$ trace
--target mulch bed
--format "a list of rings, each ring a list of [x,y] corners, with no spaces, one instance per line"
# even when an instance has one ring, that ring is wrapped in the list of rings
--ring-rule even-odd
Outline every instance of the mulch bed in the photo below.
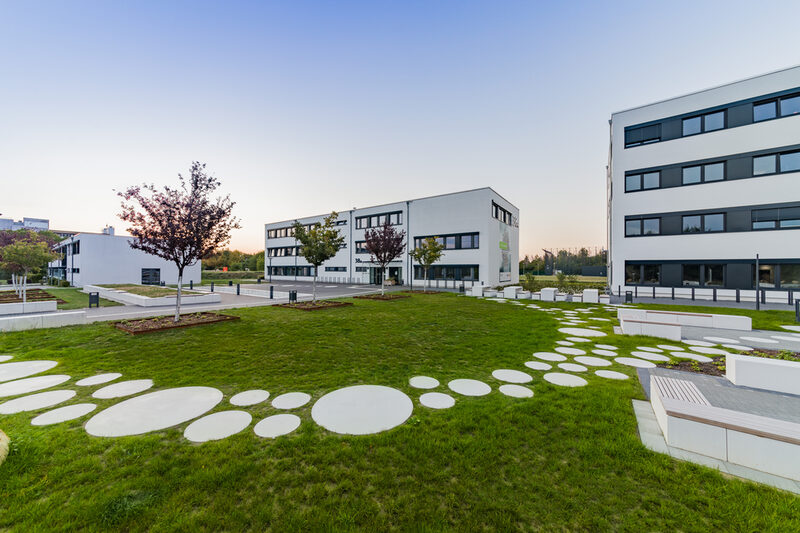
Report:
[[[401,291],[402,293],[407,294],[442,294],[446,291],[441,291],[421,290],[408,290],[404,291]]]
[[[664,368],[683,371],[699,373],[715,376],[725,376],[726,363],[724,354],[717,356],[712,356],[712,362],[705,363],[689,360],[676,361],[671,363],[667,362],[657,363],[657,366]],[[759,349],[757,352],[768,356],[772,358],[790,360],[800,362],[800,353],[793,353],[786,351]],[[741,355],[755,355],[756,352],[744,353]]]
[[[306,301],[308,302],[286,303],[276,305],[276,307],[283,307],[306,311],[311,311],[327,309],[353,305],[353,302],[343,302],[324,300],[320,300],[316,302]]]
[[[38,289],[27,289],[27,301],[30,302],[49,301],[54,300],[60,304],[66,303],[64,300],[57,298],[45,291],[37,288]],[[22,303],[22,299],[17,296],[13,291],[0,291],[0,303]]]
[[[174,315],[170,316],[162,316],[131,320],[126,320],[112,323],[113,327],[134,335],[202,325],[228,321],[239,320],[241,317],[208,312],[200,312],[182,315],[180,321],[176,323],[174,321]]]
[[[386,301],[407,298],[411,295],[401,294],[387,294],[383,295],[375,294],[370,295],[361,295],[355,296],[352,298],[360,299],[375,300],[379,300]]]

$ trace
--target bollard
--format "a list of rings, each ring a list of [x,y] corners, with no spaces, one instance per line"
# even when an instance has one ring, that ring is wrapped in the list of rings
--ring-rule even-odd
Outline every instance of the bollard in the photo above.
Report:
[[[736,303],[740,303],[740,289],[737,288],[736,291],[736,300],[735,298]]]
[[[713,288],[713,301],[716,302],[717,300],[717,289],[715,288]]]
[[[694,301],[695,299],[695,289],[696,288],[692,287],[691,292],[691,300]]]
[[[795,302],[796,322],[800,322],[800,300],[795,301]]]
[[[269,298],[272,299],[274,298],[274,286],[270,286],[269,294]]]
[[[214,293],[214,283],[212,280],[210,287],[210,292]]]
[[[765,304],[766,302],[766,291],[765,289],[761,289],[761,303]]]
[[[653,287],[652,294],[652,298],[655,299],[656,297],[656,289],[654,285]]]
[[[193,280],[190,280],[190,282],[189,287],[191,291],[193,288]]]
[[[674,300],[675,300],[675,287],[672,287],[671,292],[671,299]]]
[[[788,291],[788,303],[791,307],[793,300],[793,291],[794,290],[790,289]]]
[[[231,280],[228,281],[228,286],[233,286],[233,281]]]
[[[621,285],[618,285],[618,297],[621,297],[622,295],[621,289]]]
[[[638,286],[635,286],[634,289],[634,295],[637,299],[638,297]]]
[[[236,294],[237,296],[240,295],[240,285],[238,282],[236,285]]]

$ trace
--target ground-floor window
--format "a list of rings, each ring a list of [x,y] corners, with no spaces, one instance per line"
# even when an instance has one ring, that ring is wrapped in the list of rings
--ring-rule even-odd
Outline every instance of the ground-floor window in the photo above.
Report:
[[[275,266],[269,267],[268,272],[273,276],[287,276],[310,277],[314,276],[314,267],[310,266]]]
[[[328,272],[345,272],[347,271],[347,267],[339,266],[328,266],[330,267],[325,267],[325,271]]]
[[[800,289],[800,263],[786,263],[770,262],[760,263],[757,270],[752,261],[707,262],[699,261],[685,262],[677,261],[665,261],[660,264],[637,262],[625,262],[625,285],[658,285],[668,287],[675,286],[709,288],[754,289],[757,285],[762,289],[795,290]]]
[[[142,268],[141,271],[141,285],[159,285],[161,280],[160,275],[160,269],[156,268]]]
[[[656,285],[660,284],[661,276],[661,265],[655,264],[648,264],[626,263],[625,271],[626,273],[626,284],[637,284]]]
[[[475,281],[479,280],[479,265],[435,265],[428,269],[427,279],[432,280],[458,280]],[[424,279],[424,270],[422,266],[414,265],[414,279],[419,280]]]
[[[682,285],[689,287],[724,287],[724,278],[725,266],[722,264],[682,264]]]

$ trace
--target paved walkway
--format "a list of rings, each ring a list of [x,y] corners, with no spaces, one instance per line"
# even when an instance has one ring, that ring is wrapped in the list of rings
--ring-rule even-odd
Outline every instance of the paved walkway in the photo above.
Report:
[[[726,329],[683,326],[681,331],[683,339],[698,340],[709,340],[705,337],[724,338],[734,340],[743,345],[755,348],[775,350],[789,350],[800,353],[800,336],[797,332],[789,331],[756,330],[746,331]],[[720,343],[717,339],[709,342]]]
[[[634,298],[634,304],[659,304],[668,305],[691,306],[719,307],[739,309],[756,309],[754,302],[716,301],[699,299],[693,300],[685,298],[677,298],[674,300],[665,297],[653,298],[640,296]],[[775,310],[794,311],[794,306],[787,303],[761,303],[760,310]],[[616,304],[620,304],[624,303],[624,297],[615,296],[611,296],[611,303]]]

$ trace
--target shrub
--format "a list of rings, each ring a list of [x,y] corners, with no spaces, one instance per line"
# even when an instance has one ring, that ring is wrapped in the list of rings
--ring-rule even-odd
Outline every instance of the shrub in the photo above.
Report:
[[[59,280],[58,285],[60,287],[70,287],[70,282],[67,280]]]
[[[210,271],[202,270],[202,280],[217,280],[240,279],[257,279],[264,276],[264,271],[229,271],[225,272],[221,271]]]

